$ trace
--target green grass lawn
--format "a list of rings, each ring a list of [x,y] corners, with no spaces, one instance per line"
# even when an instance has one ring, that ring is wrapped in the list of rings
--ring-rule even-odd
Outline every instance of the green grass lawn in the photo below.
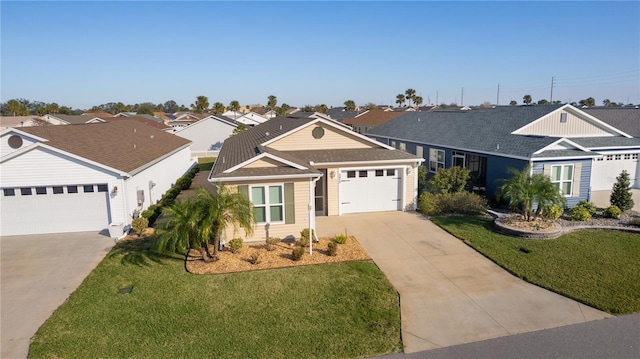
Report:
[[[401,350],[399,300],[397,294],[381,271],[371,262],[352,262],[220,275],[193,275],[185,272],[183,259],[161,257],[147,251],[149,241],[141,241],[119,243],[70,297],[37,332],[30,347],[30,358],[320,358],[348,358],[372,356]],[[131,294],[117,294],[123,287],[133,287]]]
[[[210,171],[216,159],[216,157],[201,157],[203,158],[198,158],[198,167],[200,171]]]
[[[552,240],[529,240],[515,238],[498,234],[492,231],[492,220],[478,217],[446,216],[431,219],[437,224],[515,275],[528,281],[612,314],[640,312],[640,234],[618,231],[588,230],[573,232]]]

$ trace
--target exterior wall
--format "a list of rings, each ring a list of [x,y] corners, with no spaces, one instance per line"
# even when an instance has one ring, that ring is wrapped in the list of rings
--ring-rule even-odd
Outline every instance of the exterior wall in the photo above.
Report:
[[[242,168],[263,168],[282,167],[287,167],[289,166],[281,162],[276,161],[270,158],[262,158],[262,159],[252,162]]]
[[[18,135],[22,138],[23,143],[20,148],[14,149],[9,146],[8,141],[10,137],[17,134],[9,132],[0,137],[0,157],[11,153],[15,151],[26,147],[37,142],[33,139],[22,135]]]
[[[517,134],[530,135],[536,135],[560,137],[575,137],[598,136],[611,136],[610,132],[604,129],[600,128],[569,111],[559,111],[548,114],[537,121],[532,123],[521,131],[516,132]],[[564,123],[560,121],[562,113],[566,113],[567,119]]]
[[[522,171],[529,163],[528,161],[496,156],[487,156],[487,166],[486,195],[489,200],[495,199],[497,188],[501,186],[499,179],[507,179],[510,175],[506,172],[510,168],[515,168]]]
[[[190,149],[187,147],[132,176],[125,181],[123,190],[124,190],[122,197],[126,198],[125,211],[124,215],[120,216],[117,220],[126,224],[130,224],[134,210],[138,209],[141,211],[160,200],[161,196],[174,185],[176,180],[187,172],[196,163],[191,161],[190,156]],[[144,200],[141,206],[138,206],[137,194],[137,190],[144,190]],[[150,187],[150,181],[156,184]]]
[[[325,132],[323,137],[319,139],[313,138],[312,131],[318,125],[310,125],[300,130],[270,144],[269,147],[280,151],[288,151],[304,149],[309,150],[338,149],[371,148],[376,146],[369,142],[351,135],[349,130],[340,131],[328,126],[322,126]]]
[[[186,127],[174,133],[175,135],[192,141],[191,148],[192,152],[199,152],[217,150],[221,148],[222,144],[232,133],[235,127],[221,122],[214,119],[206,119]]]
[[[340,167],[328,167],[327,170],[327,189],[326,193],[327,213],[328,216],[339,215],[339,201]],[[332,179],[330,174],[335,171],[335,178]]]
[[[290,183],[294,183],[295,221],[293,224],[271,224],[268,229],[268,235],[271,237],[277,237],[284,239],[288,237],[299,238],[302,230],[309,227],[309,211],[308,206],[310,202],[310,179],[297,179],[295,180],[287,180],[275,182],[253,181],[242,182],[241,184],[250,186],[257,185],[264,185]],[[235,237],[239,237],[243,238],[245,242],[251,243],[264,242],[267,236],[267,230],[264,224],[258,224],[255,228],[252,236],[247,236],[243,230],[236,231],[232,226],[226,229],[224,236],[226,242]],[[232,191],[237,191],[238,184],[224,185]]]
[[[545,173],[545,167],[553,165],[557,165],[574,164],[574,176],[573,185],[577,187],[578,192],[576,193],[574,188],[574,195],[571,197],[566,197],[567,201],[567,206],[570,208],[576,205],[581,200],[590,200],[590,183],[592,164],[591,158],[586,160],[574,160],[556,161],[534,162],[533,165],[533,173]],[[580,167],[580,174],[576,173]]]

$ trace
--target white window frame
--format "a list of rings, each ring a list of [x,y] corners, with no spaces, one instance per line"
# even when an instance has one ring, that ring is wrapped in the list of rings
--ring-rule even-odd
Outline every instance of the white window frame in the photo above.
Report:
[[[568,197],[572,197],[574,189],[573,187],[573,183],[575,176],[575,168],[574,164],[564,164],[560,165],[551,165],[551,176],[550,178],[552,183],[557,186],[558,190],[563,196]],[[560,172],[559,179],[555,180],[553,179],[554,167],[560,167]],[[570,183],[570,193],[562,193],[563,183]],[[571,167],[571,178],[565,180],[564,177],[566,167]]]
[[[400,142],[399,145],[399,150],[402,151],[406,152],[406,143],[402,142]]]
[[[438,170],[438,168],[444,168],[445,166],[445,151],[440,149],[430,148],[429,151],[429,172],[436,173]],[[442,152],[442,161],[437,160],[440,156],[438,155]],[[434,166],[431,165],[434,164]]]
[[[416,152],[415,154],[420,157],[423,157],[424,155],[424,150],[423,146],[417,145],[416,146]]]
[[[249,198],[254,208],[265,208],[265,222],[255,222],[258,224],[285,224],[285,214],[284,191],[284,183],[278,183],[276,184],[266,184],[249,186]],[[253,188],[263,188],[265,196],[265,203],[258,205],[254,204],[253,197]],[[272,202],[270,196],[269,187],[280,187],[280,193],[281,195],[280,202]],[[282,208],[282,219],[279,221],[271,221],[271,207],[276,207],[278,206]]]

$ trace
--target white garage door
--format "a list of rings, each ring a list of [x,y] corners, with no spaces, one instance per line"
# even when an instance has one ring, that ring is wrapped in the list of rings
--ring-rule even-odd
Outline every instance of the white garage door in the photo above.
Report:
[[[597,158],[592,162],[591,181],[591,191],[607,190],[611,190],[616,181],[616,177],[624,170],[628,171],[630,178],[630,182],[632,186],[636,187],[640,182],[637,177],[638,165],[638,154],[626,153],[627,154],[604,155],[603,157]]]
[[[108,227],[109,222],[108,199],[108,188],[106,184],[94,185],[45,186],[37,187],[9,188],[2,188],[2,201],[0,209],[1,215],[0,236],[15,235],[91,231],[98,231]]]
[[[341,172],[339,193],[340,199],[340,214],[385,211],[393,211],[402,210],[402,170],[398,168],[382,169],[345,170]]]

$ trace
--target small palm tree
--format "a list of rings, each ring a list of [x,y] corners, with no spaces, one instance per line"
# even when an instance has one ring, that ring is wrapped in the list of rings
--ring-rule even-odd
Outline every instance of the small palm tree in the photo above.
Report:
[[[398,94],[396,97],[396,102],[401,108],[404,103],[405,101],[405,97],[404,94]]]
[[[159,228],[165,232],[162,232],[157,245],[157,251],[164,253],[168,252],[184,254],[188,253],[188,250],[193,249],[200,251],[202,257],[206,262],[210,257],[207,246],[203,246],[203,242],[198,232],[199,220],[194,214],[195,206],[194,200],[190,199],[180,199],[176,201],[170,206],[164,208],[163,213],[167,220]]]
[[[411,107],[411,101],[415,98],[416,90],[410,88],[405,91],[406,99],[409,100],[410,103],[409,104]]]
[[[414,104],[417,110],[419,107],[423,102],[423,98],[420,96],[415,96],[413,100]]]

